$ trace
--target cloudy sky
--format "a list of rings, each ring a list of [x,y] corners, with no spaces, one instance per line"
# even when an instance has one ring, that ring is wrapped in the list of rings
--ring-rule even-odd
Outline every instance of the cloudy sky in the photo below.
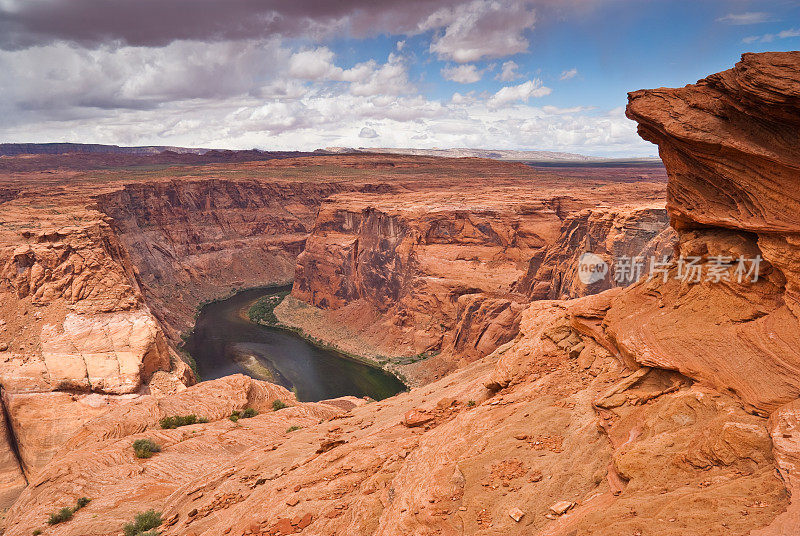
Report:
[[[637,138],[634,125],[623,117],[627,91],[645,87],[680,86],[732,65],[743,51],[800,49],[800,0],[751,1],[741,0],[413,0],[401,1],[345,0],[0,0],[0,142],[68,141],[130,145],[161,144],[204,147],[310,150],[330,146],[373,147],[462,147],[553,150],[605,156],[654,156],[655,148]]]

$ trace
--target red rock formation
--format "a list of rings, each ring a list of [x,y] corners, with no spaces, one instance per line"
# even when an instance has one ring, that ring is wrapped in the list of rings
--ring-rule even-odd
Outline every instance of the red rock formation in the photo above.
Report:
[[[270,391],[268,385],[239,377],[204,383],[158,401],[147,396],[98,416],[67,442],[60,456],[43,469],[7,515],[6,535],[23,536],[42,526],[49,512],[85,496],[95,499],[71,521],[47,530],[62,536],[99,536],[115,532],[137,512],[151,507],[163,512],[163,536],[274,534],[454,534],[632,534],[638,531],[670,535],[745,534],[772,521],[788,504],[782,483],[775,478],[767,419],[747,413],[738,400],[700,387],[678,374],[648,369],[632,371],[569,323],[576,312],[601,315],[611,297],[604,294],[571,302],[536,301],[522,315],[519,337],[494,353],[437,382],[383,401],[356,406],[352,401],[331,401],[270,412],[270,395],[252,396],[244,393]],[[159,416],[190,411],[210,416],[212,422],[175,430],[152,429]],[[139,461],[132,456],[131,442],[149,436],[164,447],[155,457]],[[224,415],[248,404],[263,410],[259,416],[232,424]]]
[[[163,332],[143,300],[131,261],[105,217],[94,211],[70,207],[64,212],[29,208],[26,204],[36,205],[36,201],[24,198],[6,204],[4,231],[0,240],[0,295],[4,306],[0,307],[0,374],[3,410],[7,417],[8,443],[2,452],[6,459],[0,485],[6,507],[13,498],[21,473],[30,476],[51,459],[57,449],[85,420],[103,411],[107,405],[126,399],[125,394],[139,391],[156,370],[172,370],[173,364]],[[186,366],[176,360],[174,367],[178,376],[184,376]]]
[[[800,53],[745,54],[736,67],[684,88],[631,92],[628,116],[638,121],[640,135],[658,144],[670,178],[667,209],[680,237],[678,252],[685,257],[699,256],[707,269],[717,255],[731,259],[764,257],[758,282],[740,284],[736,278],[718,283],[706,280],[693,284],[670,279],[666,285],[655,280],[619,297],[608,318],[609,332],[624,352],[642,364],[680,370],[722,389],[729,389],[761,411],[770,411],[800,395],[800,342],[798,294],[798,227],[796,215],[799,201],[796,176],[800,163]]]
[[[640,123],[639,132],[644,138],[657,143],[669,175],[667,210],[679,235],[678,254],[698,258],[706,269],[721,257],[763,258],[758,279],[687,282],[673,280],[677,267],[669,273],[669,282],[650,281],[617,296],[606,318],[608,334],[630,360],[647,365],[676,369],[720,390],[733,392],[758,411],[771,414],[771,432],[778,468],[789,493],[797,495],[796,461],[800,449],[794,436],[797,425],[797,398],[800,393],[800,336],[798,292],[800,265],[797,174],[800,164],[800,52],[745,54],[735,68],[709,77],[685,88],[641,91],[630,94],[628,116]],[[796,500],[765,529],[753,532],[761,536],[793,533],[798,523],[800,508]]]
[[[322,199],[346,187],[335,183],[274,183],[251,180],[196,180],[130,184],[121,189],[98,197],[98,208],[113,218],[119,239],[131,257],[148,303],[167,330],[172,340],[177,341],[180,333],[191,329],[195,310],[201,302],[229,294],[237,288],[253,287],[268,283],[289,282],[293,279],[295,259],[301,251],[319,205]]]
[[[600,208],[589,209],[568,215],[564,220],[558,240],[540,251],[531,259],[527,272],[517,285],[516,289],[534,299],[568,299],[597,293],[616,286],[625,286],[632,281],[616,281],[613,269],[615,261],[620,258],[643,258],[671,256],[674,243],[674,231],[668,227],[667,215],[661,204],[657,203],[652,206]],[[609,268],[604,277],[590,283],[583,283],[578,275],[581,256],[588,251],[604,260]]]
[[[151,396],[142,396],[86,422],[65,446],[58,462],[49,466],[32,477],[30,486],[14,505],[12,516],[24,516],[43,528],[49,513],[61,506],[73,506],[78,497],[70,498],[73,493],[92,498],[95,515],[87,510],[67,524],[49,530],[64,534],[115,534],[140,511],[153,507],[161,509],[166,498],[198,477],[209,481],[223,479],[229,470],[227,464],[249,450],[256,443],[281,442],[289,426],[308,426],[337,415],[364,402],[353,398],[338,399],[328,403],[298,404],[290,392],[280,387],[238,375],[200,384],[171,397],[156,399]],[[160,430],[158,422],[161,417],[190,414],[202,416],[214,421],[208,425],[195,425],[169,430]],[[136,459],[131,446],[134,440],[149,437],[161,447],[161,453],[148,460]],[[263,414],[236,424],[228,419],[232,411],[251,407]],[[40,486],[49,488],[53,502],[42,502],[34,490]],[[24,523],[11,523],[6,528],[13,533],[29,534],[35,529],[23,530]],[[293,406],[278,412],[272,412],[272,400],[281,400]],[[235,495],[216,500],[217,506],[226,507],[236,504]]]
[[[39,171],[0,175],[0,299],[0,379],[10,432],[2,455],[19,463],[7,465],[1,473],[10,502],[22,473],[32,477],[85,421],[146,391],[161,396],[180,390],[193,381],[191,372],[167,344],[189,327],[196,307],[204,300],[219,297],[238,287],[271,284],[291,279],[295,263],[322,199],[336,192],[357,191],[364,193],[415,192],[423,199],[435,190],[442,199],[455,188],[485,192],[487,175],[500,187],[516,186],[536,175],[523,165],[470,159],[443,161],[437,159],[362,155],[297,159],[218,166],[171,168],[157,173],[116,169],[80,173],[68,158],[57,174]],[[484,352],[513,335],[517,323],[508,314],[493,317],[496,307],[485,307],[487,330],[474,322],[462,332],[477,334],[474,351]],[[451,282],[423,282],[415,292],[417,322],[432,322],[436,299],[451,291]],[[474,273],[510,284],[512,277],[502,272],[509,266],[518,275],[523,247],[509,259]],[[443,257],[453,263],[473,261],[458,259],[454,247],[469,247],[466,242],[453,244]],[[657,198],[663,186],[651,183],[646,190]],[[567,197],[554,203],[556,212],[574,201]],[[504,206],[491,218],[501,222]]]
[[[310,313],[288,300],[277,312],[281,320],[351,352],[411,357],[442,352],[442,357],[402,367],[402,372],[413,381],[425,381],[490,352],[516,335],[521,305],[530,299],[520,289],[539,299],[545,286],[566,295],[583,295],[609,288],[609,284],[567,290],[581,253],[594,250],[602,254],[646,253],[650,241],[667,226],[663,210],[658,210],[659,185],[639,182],[636,186],[602,183],[590,191],[552,178],[548,181],[510,187],[476,188],[456,194],[450,189],[367,195],[348,193],[332,196],[322,206],[304,252],[299,256],[292,296],[322,310],[317,320],[309,321]],[[605,210],[588,209],[596,204],[605,204]]]
[[[770,205],[768,186],[735,187],[755,182],[748,169],[749,156],[764,153],[747,136],[773,120],[776,133],[797,117],[798,54],[747,56],[736,69],[687,88],[633,94],[629,114],[643,122],[647,136],[658,141],[678,184],[669,209],[679,235],[677,253],[702,257],[762,253],[767,260],[761,278],[753,284],[703,281],[693,284],[659,278],[569,301],[540,300],[527,305],[518,317],[517,336],[447,377],[381,402],[328,401],[269,412],[271,399],[292,400],[285,390],[238,376],[205,383],[159,399],[145,395],[108,410],[74,433],[54,459],[41,470],[6,517],[6,536],[23,536],[43,526],[48,512],[86,496],[95,499],[70,521],[46,530],[62,536],[99,536],[115,532],[137,512],[151,507],[163,511],[163,536],[282,534],[424,535],[503,534],[566,536],[577,534],[655,534],[669,536],[747,534],[770,536],[794,534],[798,517],[797,493],[798,423],[796,358],[798,329],[792,284],[796,237],[782,227],[784,207]],[[351,277],[339,279],[335,262],[323,270],[349,300],[376,281],[406,281],[409,252],[421,247],[449,245],[408,239],[426,218],[364,207],[369,253],[361,258],[361,237],[334,227],[313,252],[332,251],[338,263],[349,263]],[[505,325],[503,302],[463,295],[457,306]],[[212,422],[166,432],[153,428],[159,417],[177,413],[206,414]],[[133,458],[130,443],[141,437],[155,437],[165,448],[147,461]],[[248,405],[262,410],[260,416],[233,424],[225,414]],[[361,270],[354,260],[380,254],[391,262]],[[778,168],[794,150],[782,147],[776,135],[773,148]],[[488,233],[463,232],[443,234],[465,242]],[[437,270],[451,269],[454,260],[440,252]],[[787,190],[793,175],[769,175]],[[680,201],[680,192],[695,188],[691,206]],[[717,173],[713,188],[704,183],[708,168]],[[459,330],[477,334],[463,314]],[[739,126],[720,139],[714,129],[731,128],[729,122]],[[310,284],[304,288],[318,298],[323,287]],[[735,200],[730,215],[718,208]],[[699,138],[687,141],[679,137],[685,132]],[[464,247],[486,247],[482,239]],[[329,292],[328,304],[343,297]]]

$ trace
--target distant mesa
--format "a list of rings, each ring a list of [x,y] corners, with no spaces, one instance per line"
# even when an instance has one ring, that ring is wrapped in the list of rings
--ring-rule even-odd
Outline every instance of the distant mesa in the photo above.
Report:
[[[165,152],[171,152],[181,154],[194,154],[201,155],[211,151],[211,149],[201,148],[189,148],[169,146],[148,146],[126,147],[114,145],[73,143],[1,143],[0,148],[0,156],[13,156],[27,154],[47,154],[51,155],[73,153],[108,154],[153,155]]]
[[[30,155],[83,155],[92,156],[111,155],[141,157],[158,157],[179,160],[183,163],[199,164],[220,161],[229,162],[233,161],[262,160],[285,157],[342,154],[384,154],[454,158],[482,158],[506,161],[570,163],[612,163],[621,161],[630,162],[658,162],[658,158],[637,158],[619,159],[596,157],[567,152],[478,149],[465,148],[433,149],[402,148],[328,147],[311,152],[293,151],[274,151],[254,149],[239,150],[169,146],[123,146],[103,144],[63,143],[0,143],[0,157],[6,157]],[[199,157],[204,157],[195,161]]]
[[[441,149],[437,148],[429,149],[403,148],[374,148],[329,147],[314,152],[332,154],[350,154],[354,153],[387,154],[419,156],[429,156],[449,158],[483,158],[507,161],[542,162],[607,163],[622,161],[631,162],[635,161],[648,162],[658,162],[659,158],[634,158],[620,159],[589,156],[575,153],[547,151],[504,150],[459,148]]]

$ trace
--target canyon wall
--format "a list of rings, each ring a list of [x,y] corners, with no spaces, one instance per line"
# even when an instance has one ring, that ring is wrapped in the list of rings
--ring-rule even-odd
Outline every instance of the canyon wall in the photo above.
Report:
[[[489,188],[475,187],[462,192],[444,189],[386,194],[343,193],[329,197],[321,207],[303,253],[298,258],[292,297],[277,310],[280,320],[351,353],[382,356],[411,383],[424,383],[484,355],[516,336],[521,309],[532,299],[586,296],[618,285],[610,272],[599,284],[582,285],[577,275],[580,255],[588,251],[601,255],[611,264],[614,256],[671,253],[672,239],[658,183],[608,184],[583,189],[572,184],[552,181],[542,183]]]
[[[142,388],[157,370],[174,370],[175,381],[186,377],[180,362],[171,355],[161,328],[144,302],[131,261],[112,229],[107,217],[95,211],[71,207],[63,213],[47,204],[37,211],[37,194],[27,194],[5,203],[0,245],[0,379],[5,426],[2,441],[3,471],[0,475],[0,491],[6,507],[20,490],[21,474],[29,477],[51,459],[59,445],[87,419],[98,414],[110,405],[127,400]]]
[[[365,337],[373,342],[382,337],[378,344],[389,355],[412,355],[438,350],[446,333],[455,321],[455,307],[460,295],[481,293],[508,295],[511,286],[522,274],[525,263],[536,250],[555,240],[561,224],[556,212],[544,201],[535,199],[525,200],[517,189],[488,189],[461,194],[453,192],[418,192],[395,196],[345,194],[332,197],[323,204],[305,250],[298,258],[293,296],[320,308],[338,312],[348,318],[348,323],[365,331]],[[354,318],[356,309],[363,314],[363,319]]]
[[[408,308],[410,326],[441,324],[431,331],[439,342],[447,325],[452,325],[471,288],[481,292],[466,299],[483,302],[504,291],[521,274],[531,250],[553,240],[558,231],[559,212],[568,206],[585,207],[588,200],[569,195],[524,206],[510,188],[503,203],[492,206],[493,192],[476,186],[488,172],[502,188],[525,181],[530,171],[523,165],[467,160],[442,163],[435,159],[375,156],[343,157],[238,164],[234,166],[164,170],[166,177],[141,171],[84,174],[71,170],[55,173],[14,174],[1,176],[3,213],[0,230],[0,380],[7,433],[0,442],[6,459],[0,489],[8,503],[83,423],[109,408],[131,403],[148,394],[159,397],[182,390],[196,379],[175,351],[180,335],[191,327],[196,308],[206,300],[219,298],[239,288],[289,282],[323,199],[350,191],[355,198],[345,201],[344,211],[359,220],[363,232],[359,292],[368,297],[384,288],[398,292],[365,303],[373,311]],[[402,226],[420,219],[419,210],[410,217],[378,211],[373,213],[356,198],[389,197],[401,192],[428,211],[432,191],[443,208],[427,224],[423,255],[409,255],[391,269],[382,255],[403,244],[413,248],[414,232]],[[472,327],[481,330],[479,349],[485,353],[514,335],[521,306],[504,299],[481,308],[491,329]],[[471,204],[449,199],[455,185],[475,191]],[[662,185],[648,185],[651,196],[659,197]],[[362,321],[367,318],[359,308],[351,308]],[[403,279],[402,289],[388,284]],[[447,220],[457,213],[456,228]],[[429,314],[441,307],[444,315]]]
[[[118,238],[130,256],[146,300],[174,343],[180,334],[192,328],[195,310],[202,302],[230,294],[237,289],[292,281],[296,257],[303,250],[306,236],[311,228],[319,205],[324,198],[343,189],[343,185],[329,182],[307,183],[266,182],[255,180],[227,180],[211,179],[128,184],[116,191],[99,196],[97,202],[99,209],[112,218]]]
[[[621,275],[617,278],[614,269],[619,260],[640,258],[645,259],[671,257],[675,240],[674,231],[670,228],[667,214],[661,202],[648,206],[643,206],[627,210],[618,208],[593,208],[570,214],[564,219],[560,235],[554,243],[536,253],[531,259],[526,273],[518,282],[515,289],[533,300],[544,299],[566,299],[595,294],[614,287],[625,286],[633,281]],[[603,277],[583,283],[578,274],[581,256],[587,252],[592,253],[606,263],[608,270]]]
[[[632,370],[599,343],[602,337],[584,334],[603,320],[620,288],[567,302],[545,300],[532,303],[521,315],[519,335],[492,354],[440,380],[380,402],[339,400],[297,405],[285,390],[282,398],[294,407],[271,412],[269,387],[237,376],[203,383],[154,403],[150,396],[91,420],[65,445],[57,460],[45,467],[7,515],[6,535],[23,536],[44,525],[48,513],[85,495],[94,499],[72,520],[47,530],[60,536],[102,536],[116,531],[136,513],[151,508],[163,512],[159,530],[165,536],[326,534],[373,535],[415,534],[488,535],[656,534],[669,536],[746,534],[771,523],[790,503],[783,484],[776,476],[767,418],[751,415],[737,398],[716,392],[677,373],[646,367]],[[175,412],[209,415],[211,422],[176,430],[155,429],[158,416]],[[149,437],[163,448],[151,459],[135,459],[131,443]],[[258,416],[232,424],[225,413],[250,404],[262,411]]]

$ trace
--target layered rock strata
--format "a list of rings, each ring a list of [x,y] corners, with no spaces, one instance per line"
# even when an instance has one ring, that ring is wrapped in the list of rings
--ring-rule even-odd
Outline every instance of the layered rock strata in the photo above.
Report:
[[[585,190],[571,184],[551,183],[501,188],[479,188],[463,193],[438,191],[385,194],[338,194],[323,202],[304,251],[298,258],[292,297],[319,310],[312,314],[303,304],[289,300],[277,310],[280,320],[355,354],[361,348],[386,357],[413,381],[426,381],[489,353],[515,336],[522,305],[535,298],[589,295],[616,285],[610,273],[601,284],[582,286],[576,272],[580,255],[591,250],[611,260],[611,255],[659,253],[671,249],[670,236],[659,236],[667,227],[666,213],[659,206],[660,188],[657,183],[637,183],[638,189],[608,183]],[[435,356],[418,365],[413,361]]]
[[[674,265],[667,284],[654,280],[620,297],[608,320],[610,331],[623,352],[642,364],[679,370],[734,393],[759,410],[769,412],[800,395],[800,345],[798,279],[800,229],[797,222],[800,149],[800,53],[745,54],[736,67],[680,89],[659,89],[631,93],[627,115],[639,123],[639,133],[657,145],[669,174],[667,209],[679,237],[678,253],[685,258],[697,258],[706,270],[700,282],[676,280],[679,267]],[[710,269],[721,260],[729,265],[722,281],[707,277]],[[740,258],[745,259],[748,274],[759,260],[758,271],[741,281],[735,272]]]
[[[68,440],[58,459],[46,466],[8,514],[7,536],[25,535],[42,526],[49,511],[85,496],[95,499],[72,520],[49,530],[55,534],[89,536],[113,533],[137,512],[151,507],[162,512],[163,535],[394,534],[609,534],[721,535],[743,534],[768,524],[788,506],[788,496],[774,469],[774,457],[767,419],[752,414],[735,398],[698,385],[680,374],[651,368],[631,369],[585,332],[602,320],[615,294],[603,294],[568,302],[539,301],[522,312],[519,335],[494,353],[441,380],[384,401],[365,404],[331,401],[270,411],[267,395],[254,403],[227,379],[204,383],[158,402],[159,413],[148,396],[97,418]],[[152,423],[165,409],[209,415],[213,422],[171,431],[154,430]],[[162,452],[149,459],[137,461],[131,449],[132,440],[149,436],[162,445]],[[246,404],[256,404],[262,414],[235,424],[223,415]],[[248,389],[266,390],[258,381]]]
[[[98,198],[98,208],[113,218],[118,237],[136,268],[146,299],[174,341],[180,333],[191,329],[195,310],[200,303],[229,294],[239,288],[247,288],[270,283],[292,282],[296,257],[304,248],[305,238],[312,226],[317,209],[323,199],[344,187],[333,183],[268,183],[252,180],[204,180],[131,184]]]

